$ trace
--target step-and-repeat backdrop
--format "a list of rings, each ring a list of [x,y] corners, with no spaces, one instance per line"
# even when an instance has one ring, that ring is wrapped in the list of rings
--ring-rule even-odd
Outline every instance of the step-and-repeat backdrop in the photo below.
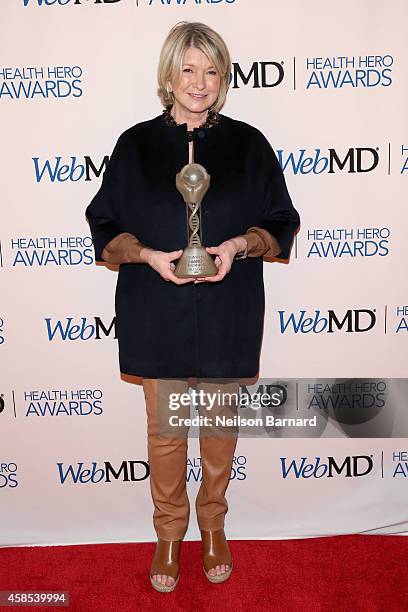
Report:
[[[270,410],[277,420],[260,435],[242,436],[238,443],[228,494],[227,530],[229,538],[297,538],[350,533],[390,534],[408,532],[407,354],[408,306],[407,267],[408,87],[407,37],[408,7],[404,0],[387,3],[364,0],[339,3],[261,0],[2,0],[0,43],[1,198],[0,389],[0,546],[154,540],[146,443],[146,419],[142,387],[120,377],[114,321],[114,291],[118,272],[96,265],[84,210],[99,187],[104,167],[119,134],[133,124],[156,116],[162,109],[156,93],[156,69],[161,45],[171,26],[182,20],[205,22],[221,33],[229,47],[233,62],[230,91],[222,113],[255,125],[267,136],[277,154],[303,224],[294,244],[290,264],[265,262],[266,315],[259,386],[274,385],[282,399]],[[198,440],[192,438],[189,447],[187,478],[192,508],[202,474]],[[193,511],[187,540],[199,535]],[[306,426],[299,419],[314,418],[317,424]]]

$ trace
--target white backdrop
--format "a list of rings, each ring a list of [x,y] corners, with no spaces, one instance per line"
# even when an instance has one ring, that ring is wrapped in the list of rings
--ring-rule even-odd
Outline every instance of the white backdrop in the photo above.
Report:
[[[179,20],[202,21],[219,31],[229,46],[234,66],[232,84],[223,113],[256,126],[266,135],[279,156],[294,204],[303,222],[293,248],[290,264],[265,263],[267,307],[260,376],[288,383],[289,398],[302,397],[309,381],[374,380],[381,385],[367,394],[378,402],[378,410],[371,416],[352,406],[347,427],[339,427],[336,410],[316,437],[278,430],[269,438],[239,440],[229,491],[228,537],[234,539],[311,537],[344,533],[408,533],[407,487],[408,453],[405,424],[406,398],[404,381],[407,370],[408,302],[406,264],[408,255],[406,189],[408,170],[407,97],[408,73],[406,29],[408,6],[404,0],[387,3],[364,0],[338,3],[264,0],[161,1],[137,0],[2,0],[0,41],[1,201],[1,252],[0,353],[2,359],[0,397],[0,546],[153,540],[152,507],[146,470],[146,425],[142,388],[120,378],[113,322],[116,272],[95,264],[84,211],[100,184],[99,169],[122,131],[137,122],[152,118],[162,110],[156,92],[156,68],[161,45],[170,27]],[[361,455],[372,466],[366,475],[319,470],[332,456],[339,465]],[[188,487],[193,509],[200,473],[197,439],[190,440]],[[351,326],[329,329],[330,310],[341,321],[348,312]],[[394,408],[382,406],[378,394],[384,388],[394,396]],[[283,471],[294,460],[297,466],[314,464],[314,471]],[[193,511],[187,539],[199,538]],[[374,417],[392,421],[389,428],[372,427]],[[111,478],[105,462],[121,473]],[[366,398],[366,386],[356,389]],[[299,409],[308,411],[306,399]]]

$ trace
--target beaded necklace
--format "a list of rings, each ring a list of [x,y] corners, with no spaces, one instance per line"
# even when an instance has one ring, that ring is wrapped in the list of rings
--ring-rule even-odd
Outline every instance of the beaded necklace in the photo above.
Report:
[[[210,110],[207,117],[206,121],[199,126],[199,128],[210,128],[218,124],[220,120],[220,115],[215,111]],[[171,114],[172,105],[168,105],[163,111],[163,116],[165,121],[168,126],[177,126],[179,125]],[[187,131],[188,137],[188,141],[193,141],[193,133],[192,129]]]

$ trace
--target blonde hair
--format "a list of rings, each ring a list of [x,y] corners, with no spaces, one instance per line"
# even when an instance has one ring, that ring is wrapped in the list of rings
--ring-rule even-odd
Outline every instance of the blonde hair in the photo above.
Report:
[[[184,54],[187,48],[194,47],[202,51],[208,58],[221,77],[220,88],[217,98],[209,110],[219,111],[224,105],[230,82],[231,62],[229,51],[222,37],[210,27],[200,22],[193,22],[181,21],[172,27],[164,42],[160,55],[157,74],[158,80],[158,94],[161,99],[163,106],[173,105],[175,100],[174,94],[167,89],[167,82],[175,83],[181,78],[181,71]]]

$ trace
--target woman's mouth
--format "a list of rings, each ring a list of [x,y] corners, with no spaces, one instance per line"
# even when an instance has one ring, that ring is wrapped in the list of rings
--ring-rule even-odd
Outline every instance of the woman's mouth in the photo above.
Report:
[[[189,93],[189,95],[195,99],[202,99],[206,97],[206,94],[197,94]]]

